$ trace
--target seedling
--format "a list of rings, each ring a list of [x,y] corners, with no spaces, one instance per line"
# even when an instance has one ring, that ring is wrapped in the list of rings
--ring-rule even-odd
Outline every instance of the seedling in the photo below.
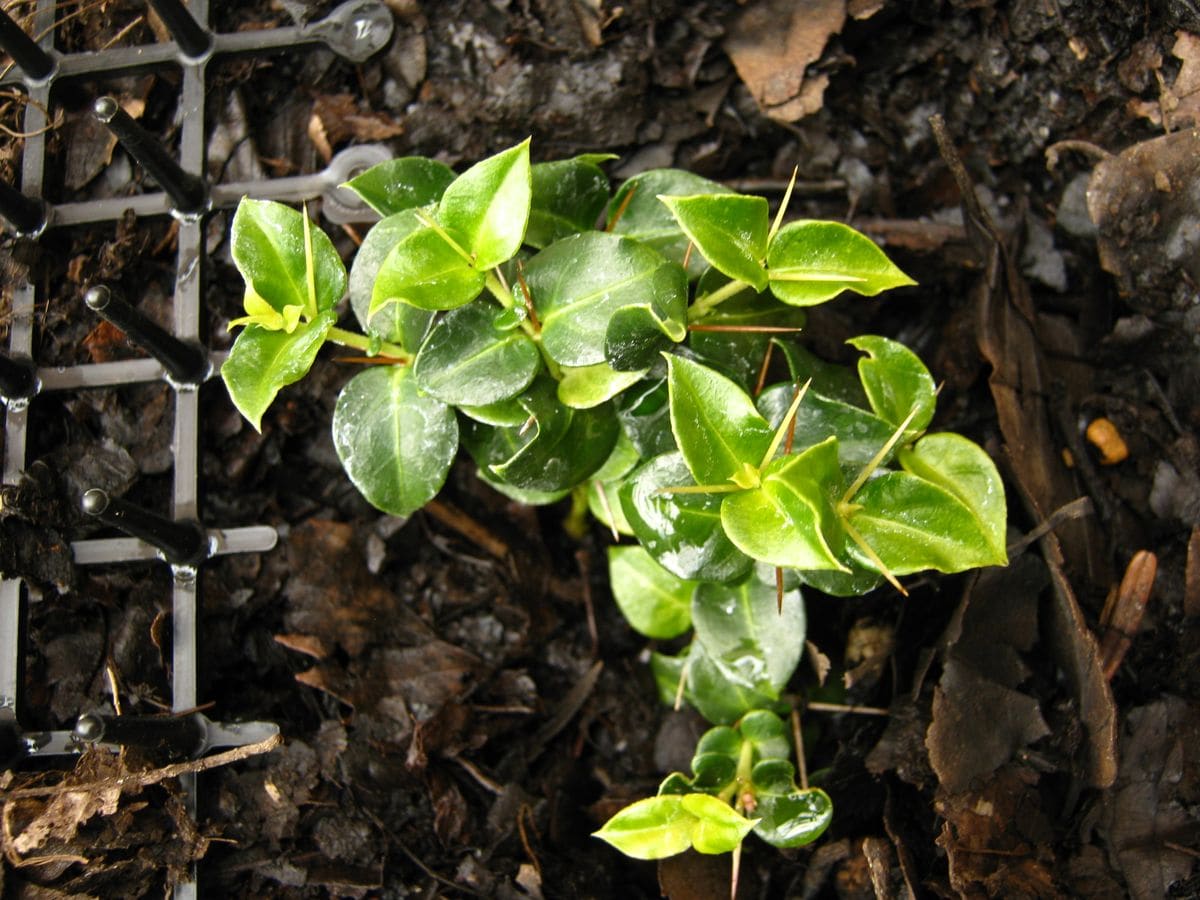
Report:
[[[656,170],[630,178],[612,195],[600,153],[531,165],[528,140],[457,174],[439,162],[414,156],[377,165],[347,184],[380,214],[347,272],[330,240],[302,213],[277,203],[243,200],[233,220],[233,257],[246,282],[245,317],[221,374],[237,407],[256,428],[279,390],[305,375],[327,342],[352,348],[364,366],[338,396],[332,424],[335,448],[352,482],[373,505],[394,515],[409,516],[438,494],[461,445],[474,458],[481,478],[511,498],[540,505],[570,496],[614,531],[639,543],[611,548],[610,573],[614,597],[634,628],[652,639],[695,634],[682,654],[652,656],[663,701],[692,703],[715,727],[699,743],[690,776],[670,775],[657,794],[618,813],[597,834],[631,856],[656,859],[692,847],[707,854],[735,851],[750,831],[783,848],[818,838],[833,814],[829,796],[795,777],[781,698],[805,646],[804,584],[833,595],[856,595],[923,569],[952,572],[1005,562],[1005,496],[997,470],[982,449],[959,434],[929,433],[938,393],[927,369],[911,351],[884,337],[862,335],[849,343],[863,354],[855,377],[814,357],[790,337],[804,325],[805,309],[848,290],[869,297],[913,282],[866,237],[839,222],[783,221],[787,198],[773,221],[766,202],[679,170]],[[771,351],[784,355],[790,378],[767,387]],[[337,304],[346,292],[361,332],[338,327]]]

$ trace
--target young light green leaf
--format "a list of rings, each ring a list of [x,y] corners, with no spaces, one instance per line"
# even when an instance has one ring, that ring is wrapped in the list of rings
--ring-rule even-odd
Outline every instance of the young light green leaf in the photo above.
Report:
[[[452,410],[444,404],[419,392],[410,368],[402,366],[374,366],[359,373],[347,383],[337,399],[332,424],[335,451],[352,482],[373,506],[396,516],[407,516],[421,508],[437,494],[444,482],[458,447],[458,427]]]
[[[480,302],[451,311],[433,329],[422,345],[413,365],[414,375],[421,390],[446,404],[455,405],[487,406],[518,395],[529,386],[541,365],[541,357],[534,342],[521,330],[500,331],[493,326],[497,309],[493,304]]]
[[[485,274],[473,268],[436,228],[422,223],[392,247],[380,265],[372,291],[368,314],[371,319],[389,304],[403,302],[424,310],[444,310],[456,308],[472,301],[483,291]]]
[[[725,582],[740,579],[751,569],[752,561],[732,544],[720,524],[720,495],[700,494],[668,494],[659,492],[662,488],[690,484],[691,477],[682,456],[675,452],[662,455],[647,462],[628,477],[619,491],[621,504],[628,522],[641,543],[664,568],[682,579]]]
[[[627,306],[645,309],[652,320],[652,330],[676,342],[685,336],[687,289],[683,271],[653,250],[634,241],[603,233],[594,232],[568,237],[553,244],[530,259],[525,268],[525,279],[542,325],[542,342],[547,353],[563,366],[588,366],[606,361],[606,342],[613,315]]]
[[[589,366],[581,367],[563,367],[563,376],[558,388],[558,399],[567,406],[579,409],[591,408],[611,399],[639,380],[645,375],[645,371],[617,372],[606,361]]]
[[[691,837],[692,846],[698,852],[704,854],[720,854],[730,852],[736,848],[753,828],[757,821],[745,818],[725,802],[704,793],[685,794],[681,798],[682,808],[696,818]]]
[[[660,200],[667,206],[682,230],[713,267],[730,278],[749,284],[757,291],[765,290],[769,282],[764,264],[767,248],[769,221],[769,207],[765,198],[731,193],[719,193],[688,196],[659,196]]]
[[[455,179],[454,171],[441,162],[423,157],[402,157],[377,164],[346,182],[343,186],[353,191],[384,218],[412,208],[427,206],[440,200],[445,190]]]
[[[314,295],[310,297],[309,272],[305,238],[305,215],[279,202],[245,198],[240,202],[234,217],[231,232],[231,248],[234,262],[251,292],[281,314],[291,307],[298,307],[305,319],[313,319],[318,313],[332,308],[345,293],[347,276],[340,258],[327,235],[318,228],[311,228],[312,264]]]
[[[691,626],[692,594],[696,587],[695,583],[680,579],[665,570],[641,546],[612,546],[608,550],[609,576],[613,596],[626,619],[635,630],[650,638],[669,639],[683,633]]]
[[[525,235],[532,195],[531,169],[528,138],[519,144],[478,163],[459,176],[444,192],[437,211],[437,220],[449,231],[464,238],[464,248],[471,254],[473,267],[480,272],[490,269],[510,259],[519,250]]]
[[[655,169],[636,175],[623,183],[609,205],[608,219],[613,233],[627,236],[652,247],[676,263],[683,264],[690,241],[665,205],[658,199],[660,195],[681,196],[732,192],[719,184],[686,171],[675,169]],[[699,254],[692,253],[686,270],[689,278],[699,277],[708,264]],[[620,217],[612,224],[618,213]]]
[[[776,459],[764,469],[760,488],[727,495],[721,507],[721,518],[725,533],[738,548],[755,559],[772,565],[810,570],[828,569],[848,571],[838,557],[843,538],[834,505],[836,492],[843,482],[838,462],[837,438],[831,437],[805,451]]]
[[[372,316],[370,310],[376,279],[385,259],[395,246],[416,229],[424,227],[417,217],[416,210],[411,209],[383,219],[369,230],[351,265],[349,280],[349,292],[352,310],[363,330],[378,335],[382,340],[398,344],[411,353],[415,353],[424,339],[436,313],[431,310],[420,309],[407,303],[389,303]]]
[[[247,327],[239,333],[220,371],[234,405],[257,430],[261,430],[261,418],[281,388],[297,381],[307,373],[337,318],[333,310],[326,310],[309,322],[299,324],[292,332],[267,330],[254,326]]]
[[[803,601],[798,589],[785,593],[781,612],[778,607],[775,588],[750,577],[735,586],[703,583],[696,587],[692,597],[691,616],[699,642],[732,682],[740,683],[765,694],[777,696],[795,671],[804,647],[806,621]]]
[[[637,859],[652,860],[665,858],[683,852],[692,846],[692,833],[697,821],[696,817],[682,806],[685,795],[672,794],[643,799],[619,811],[598,831],[592,835],[605,841],[627,856]]]
[[[995,547],[993,521],[984,518],[944,487],[906,472],[888,472],[867,481],[854,497],[848,521],[892,574],[898,576],[929,569],[952,573],[982,566],[1003,564],[1006,560],[1003,546]],[[855,543],[847,543],[846,548],[865,568],[878,568]]]
[[[807,220],[788,223],[776,234],[768,249],[767,264],[771,290],[781,301],[798,306],[809,306],[823,303],[846,289],[867,296],[873,296],[885,290],[916,283],[891,262],[873,241],[848,226],[837,222]]]
[[[983,449],[963,436],[951,433],[924,435],[912,448],[899,450],[898,461],[905,470],[948,491],[969,511],[976,522],[976,529],[985,539],[991,551],[994,565],[1006,562],[1006,529],[1007,519],[1006,500],[1002,480],[993,462]]]
[[[609,199],[609,180],[597,164],[616,157],[611,154],[586,154],[570,159],[534,164],[532,168],[532,203],[524,242],[539,249],[572,234],[588,231],[594,228]]]
[[[755,408],[752,400],[733,381],[706,367],[679,356],[669,355],[667,359],[672,431],[690,472],[699,485],[716,485],[727,483],[747,465],[758,467],[771,441],[772,429]]]

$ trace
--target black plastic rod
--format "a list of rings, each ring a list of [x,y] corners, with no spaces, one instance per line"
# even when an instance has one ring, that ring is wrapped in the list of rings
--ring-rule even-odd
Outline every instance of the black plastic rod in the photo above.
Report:
[[[17,66],[32,80],[40,82],[50,77],[56,69],[55,59],[38,45],[7,13],[0,9],[0,47],[10,55]]]
[[[209,542],[206,532],[199,523],[192,521],[174,521],[145,510],[121,498],[109,497],[104,490],[93,488],[84,493],[81,505],[83,511],[104,523],[143,540],[159,549],[167,561],[176,565],[196,565],[209,555]]]
[[[212,34],[198,23],[180,0],[150,0],[149,4],[163,21],[176,43],[186,56],[192,59],[201,59],[211,50],[214,40]]]
[[[14,360],[0,353],[0,395],[7,401],[30,399],[40,390],[40,383],[32,363]]]
[[[204,748],[207,736],[204,722],[198,714],[177,717],[163,716],[113,716],[87,713],[78,717],[74,730],[75,739],[88,743],[103,743],[137,748],[156,755],[178,758],[197,756]]]
[[[186,214],[196,214],[205,211],[208,201],[208,186],[202,178],[186,171],[169,155],[156,138],[131,118],[112,97],[106,96],[95,101],[94,110],[96,117],[110,129],[128,153],[151,175],[171,198],[177,211]]]
[[[40,199],[28,197],[4,181],[0,179],[0,214],[9,221],[17,233],[23,235],[36,235],[46,226],[46,206]]]
[[[106,320],[122,330],[132,342],[150,354],[161,363],[176,384],[200,385],[212,369],[207,354],[202,348],[182,341],[162,328],[126,301],[112,292],[106,285],[91,287],[86,293],[84,299],[87,306]]]

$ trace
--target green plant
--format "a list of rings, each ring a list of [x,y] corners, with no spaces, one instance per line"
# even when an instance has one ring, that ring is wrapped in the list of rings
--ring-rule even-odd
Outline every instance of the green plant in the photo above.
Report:
[[[330,240],[302,213],[273,202],[243,200],[234,218],[231,250],[246,283],[245,318],[221,373],[236,406],[255,427],[280,389],[304,376],[326,342],[354,348],[366,364],[338,396],[332,425],[335,448],[351,480],[371,504],[407,516],[437,495],[461,444],[476,461],[480,477],[510,497],[536,504],[574,496],[573,523],[583,508],[640,544],[611,549],[613,595],[634,627],[651,638],[672,638],[694,628],[696,637],[680,655],[653,657],[663,699],[685,698],[716,726],[699,742],[691,779],[672,774],[657,794],[622,811],[597,834],[630,855],[653,858],[693,847],[706,853],[734,850],[750,829],[778,846],[795,846],[819,836],[832,814],[828,795],[795,781],[780,696],[800,660],[805,624],[800,585],[851,596],[924,569],[952,572],[1005,562],[1005,498],[997,470],[980,447],[956,434],[928,434],[937,392],[925,365],[904,346],[877,335],[857,337],[858,378],[811,355],[790,337],[804,325],[805,309],[849,290],[867,296],[912,283],[868,238],[834,221],[782,221],[788,197],[772,222],[766,199],[738,194],[685,171],[656,170],[630,178],[612,196],[599,154],[531,165],[528,140],[457,174],[432,159],[404,158],[373,167],[347,184],[380,214],[347,272]],[[764,388],[773,349],[785,357],[789,379]],[[336,306],[346,291],[361,332],[339,328]]]

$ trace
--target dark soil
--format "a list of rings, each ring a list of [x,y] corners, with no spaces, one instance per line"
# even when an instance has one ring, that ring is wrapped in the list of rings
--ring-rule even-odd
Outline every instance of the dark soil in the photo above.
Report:
[[[827,359],[848,360],[845,337],[879,332],[909,343],[943,385],[935,429],[961,431],[992,450],[1008,480],[1011,540],[1053,523],[1002,572],[914,579],[907,600],[886,589],[852,601],[808,594],[810,639],[833,667],[823,688],[803,665],[795,696],[887,709],[890,715],[806,712],[808,766],[835,800],[835,823],[815,846],[783,853],[749,840],[741,864],[739,897],[1148,897],[1197,895],[1200,587],[1200,334],[1195,237],[1200,179],[1188,131],[1199,124],[1200,12],[1191,1],[851,0],[845,24],[820,38],[805,81],[829,80],[811,115],[782,123],[764,115],[730,59],[730,35],[765,52],[782,40],[794,4],[778,1],[394,0],[394,42],[376,60],[354,67],[323,51],[214,63],[208,105],[224,131],[210,142],[210,174],[225,181],[319,171],[326,151],[382,139],[397,155],[428,154],[460,167],[531,135],[536,159],[612,150],[614,179],[654,166],[679,166],[778,198],[795,165],[800,169],[792,216],[845,220],[875,236],[921,285],[878,300],[844,298],[814,313],[804,339]],[[195,856],[205,897],[728,897],[728,861],[686,856],[659,866],[627,860],[588,835],[622,804],[653,792],[667,770],[686,769],[701,720],[657,705],[644,642],[623,623],[604,584],[606,535],[598,528],[578,543],[561,532],[564,508],[519,509],[481,486],[464,458],[437,504],[406,522],[378,514],[342,475],[328,430],[336,390],[353,372],[330,356],[301,384],[284,391],[257,434],[232,409],[218,381],[203,388],[202,518],[221,525],[274,524],[282,537],[273,553],[220,558],[203,569],[202,696],[213,719],[277,721],[288,741],[281,750],[202,775],[195,828],[171,788],[152,787],[78,830],[72,859],[5,861],[4,884],[14,897],[161,895],[163,882]],[[104,567],[69,572],[64,592],[31,607],[26,686],[33,727],[61,727],[107,702],[106,662],[119,674],[128,710],[153,713],[168,696],[167,652],[160,643],[170,581],[164,567]],[[148,506],[164,503],[171,426],[165,386],[38,398],[29,457],[50,463],[66,497],[97,480]],[[55,232],[44,240],[39,362],[62,365],[129,355],[119,338],[80,314],[82,290],[97,277],[116,283],[165,323],[174,251],[167,220]],[[242,299],[220,212],[211,219],[210,341],[219,347]],[[99,47],[140,12],[140,4],[112,3],[63,30],[67,48]],[[166,77],[117,85],[145,102],[145,122],[172,141],[174,81]],[[212,4],[221,31],[287,22],[279,4]],[[132,189],[99,170],[64,177],[62,199]],[[1116,426],[1129,455],[1115,461],[1086,429],[1101,417]],[[1123,576],[1138,550],[1153,554],[1152,592]],[[1106,176],[1100,157],[1145,142],[1145,156]],[[66,168],[73,141],[96,140],[65,124],[56,151]],[[9,182],[21,148],[12,140],[0,155]],[[765,28],[738,21],[756,7],[773,11]],[[942,115],[949,146],[940,150],[929,118]],[[328,227],[348,258],[356,234]],[[6,259],[30,252],[4,237]],[[153,40],[146,25],[124,41]],[[50,523],[81,537],[81,523]]]

